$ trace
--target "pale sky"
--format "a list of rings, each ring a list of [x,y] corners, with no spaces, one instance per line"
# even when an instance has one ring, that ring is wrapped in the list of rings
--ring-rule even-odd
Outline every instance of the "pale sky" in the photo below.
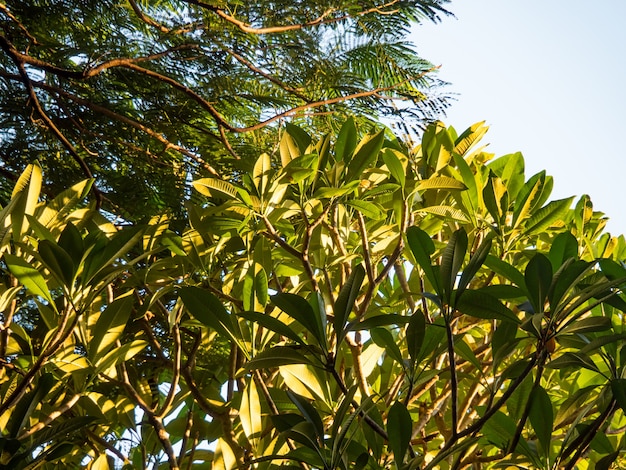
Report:
[[[448,6],[457,18],[450,17],[435,25],[427,24],[416,27],[411,38],[421,56],[440,66],[439,77],[451,83],[447,90],[458,94],[444,121],[461,132],[472,123],[485,120],[491,129],[482,140],[496,156],[521,151],[526,159],[526,178],[543,169],[553,176],[555,184],[551,200],[575,195],[590,194],[595,209],[611,217],[607,228],[613,235],[626,234],[626,25],[626,0],[599,0],[594,2],[574,0],[454,0]]]

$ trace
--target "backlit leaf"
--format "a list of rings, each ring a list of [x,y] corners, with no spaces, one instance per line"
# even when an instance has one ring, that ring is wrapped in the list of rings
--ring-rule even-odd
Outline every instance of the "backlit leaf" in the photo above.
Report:
[[[5,252],[4,259],[11,273],[33,294],[41,297],[51,305],[54,306],[53,300],[47,284],[41,273],[31,265],[21,258]]]

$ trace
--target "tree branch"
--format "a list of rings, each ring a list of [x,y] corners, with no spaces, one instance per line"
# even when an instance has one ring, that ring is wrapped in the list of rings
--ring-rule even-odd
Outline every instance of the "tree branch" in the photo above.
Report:
[[[369,8],[353,14],[343,14],[339,16],[329,17],[338,10],[335,8],[330,8],[325,11],[318,17],[312,20],[306,22],[295,24],[257,28],[227,13],[225,9],[208,4],[198,0],[186,0],[188,3],[196,5],[214,12],[218,16],[224,20],[232,24],[244,32],[259,35],[280,33],[336,23],[357,17],[375,13],[384,15],[396,13],[399,10],[385,10],[397,3],[401,0],[392,0],[380,6]]]
[[[53,122],[43,108],[37,96],[32,82],[24,66],[24,61],[19,57],[21,56],[15,48],[4,36],[0,35],[0,47],[10,56],[17,68],[22,82],[25,86],[32,105],[47,127],[57,138],[66,149],[88,178],[93,179],[93,175],[90,169],[72,144]],[[96,184],[93,184],[91,189],[96,200],[96,205],[98,209],[102,206],[102,196]]]

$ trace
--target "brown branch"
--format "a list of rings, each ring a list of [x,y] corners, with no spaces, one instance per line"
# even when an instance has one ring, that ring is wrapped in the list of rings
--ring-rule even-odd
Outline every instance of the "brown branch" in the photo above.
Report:
[[[189,363],[182,370],[182,374],[193,398],[200,408],[211,417],[220,421],[222,425],[222,437],[227,444],[231,448],[239,463],[243,462],[243,450],[238,443],[234,433],[228,409],[224,406],[224,410],[219,410],[212,406],[203,393],[199,390],[191,373],[191,368]]]
[[[96,66],[88,67],[81,71],[77,70],[72,70],[56,66],[50,63],[21,52],[11,43],[4,37],[0,35],[0,43],[7,53],[16,61],[23,64],[27,64],[34,67],[61,77],[79,80],[84,80],[96,76],[110,68],[127,66],[148,61],[152,61],[166,56],[174,52],[182,50],[195,49],[200,47],[196,44],[182,44],[151,55],[132,58],[117,58],[106,61]]]
[[[112,111],[105,107],[96,104],[88,100],[76,96],[58,88],[39,82],[33,82],[33,85],[39,88],[56,93],[76,103],[87,107],[97,112],[119,121],[145,133],[161,143],[165,146],[165,150],[171,149],[180,153],[190,158],[196,162],[204,169],[216,177],[220,177],[219,173],[211,166],[206,163],[203,159],[188,149],[179,145],[173,143],[168,140],[160,133],[132,119]],[[0,76],[12,78],[13,75],[5,74],[0,71]]]
[[[73,322],[68,326],[71,310],[67,307],[61,317],[61,321],[56,330],[47,347],[42,351],[37,359],[30,369],[25,373],[22,380],[5,399],[0,405],[0,415],[16,404],[24,395],[34,380],[39,371],[43,368],[49,358],[59,350],[70,335],[72,334],[78,319],[78,314],[75,314]]]
[[[335,8],[328,9],[318,17],[312,20],[302,23],[288,25],[264,27],[260,28],[254,27],[241,20],[240,20],[229,14],[223,9],[203,2],[198,0],[186,0],[188,3],[193,4],[212,11],[222,19],[234,25],[242,31],[248,33],[261,35],[262,34],[280,33],[336,23],[360,16],[364,16],[368,14],[375,13],[384,15],[396,13],[397,10],[385,11],[382,9],[389,8],[401,0],[392,0],[380,6],[371,8],[352,14],[345,14],[340,16],[328,17],[338,10]]]
[[[172,361],[172,378],[170,381],[170,387],[166,398],[160,410],[156,414],[157,417],[162,419],[169,412],[175,397],[181,373],[181,367],[182,347],[179,327],[176,323],[172,328],[172,332],[174,347],[174,357]]]
[[[84,430],[89,438],[95,441],[113,454],[119,459],[125,463],[123,464],[129,464],[130,462],[127,456],[126,456],[118,449],[110,443],[108,442],[100,436],[96,434],[92,431],[88,429],[84,429]]]
[[[406,83],[421,77],[437,69],[439,67],[434,67],[414,77],[410,78],[403,81],[387,87],[383,87],[328,99],[310,102],[306,104],[298,106],[277,114],[272,117],[251,126],[245,127],[226,127],[233,132],[242,133],[258,130],[276,121],[296,114],[307,110],[367,97],[373,96],[383,91],[390,91],[396,89]]]
[[[187,448],[187,444],[191,435],[191,430],[193,426],[193,413],[191,409],[187,413],[187,420],[185,428],[180,446],[180,451],[178,457],[178,465],[182,466],[185,456]]]
[[[36,94],[34,86],[24,66],[24,61],[20,59],[20,55],[15,48],[4,36],[0,35],[0,46],[10,56],[17,68],[22,82],[26,89],[32,105],[47,127],[57,138],[70,154],[88,178],[93,179],[93,174],[74,146],[58,128],[44,110]],[[91,189],[96,200],[96,205],[99,210],[102,203],[102,195],[97,187],[94,183]]]
[[[265,72],[261,69],[257,67],[248,60],[231,49],[227,47],[222,46],[222,49],[250,70],[255,73],[261,76],[282,89],[296,96],[307,103],[309,100],[301,91],[288,85],[275,77]]]
[[[405,273],[404,268],[399,260],[396,260],[393,264],[396,277],[401,288],[405,295],[407,301],[412,312],[415,312],[416,304],[413,298]]]
[[[147,404],[131,384],[126,367],[125,363],[122,362],[119,366],[122,374],[122,383],[128,394],[143,411],[148,421],[152,426],[167,456],[169,465],[171,470],[179,470],[178,461],[167,432],[163,424],[162,418],[156,415],[152,408]]]
[[[135,62],[125,61],[115,65],[129,69],[166,83],[184,93],[195,101],[210,114],[217,124],[232,132],[239,133],[245,133],[261,129],[276,121],[310,109],[331,105],[351,100],[373,96],[381,92],[394,90],[406,83],[422,77],[439,67],[434,67],[422,73],[415,77],[408,78],[391,86],[375,88],[375,89],[327,99],[309,102],[305,104],[293,107],[256,124],[246,127],[238,127],[231,124],[221,115],[213,105],[187,86],[170,77],[164,75],[155,71],[138,66]]]
[[[131,7],[139,19],[149,25],[155,28],[161,32],[165,34],[178,34],[190,32],[203,27],[203,23],[191,23],[174,28],[170,28],[158,22],[144,13],[143,12],[134,0],[128,0]]]
[[[371,393],[367,379],[364,374],[362,364],[361,355],[363,347],[361,341],[355,341],[347,334],[344,339],[349,346],[353,360],[354,374],[357,380],[359,388],[363,397],[364,398],[369,397]]]
[[[135,13],[139,19],[149,25],[154,27],[163,33],[170,33],[171,30],[153,19],[145,14],[142,11],[134,0],[128,0],[128,2]]]
[[[35,37],[31,35],[27,28],[12,14],[4,4],[0,3],[0,10],[15,23],[16,23],[18,27],[26,36],[31,42],[31,43],[36,45],[39,44]]]

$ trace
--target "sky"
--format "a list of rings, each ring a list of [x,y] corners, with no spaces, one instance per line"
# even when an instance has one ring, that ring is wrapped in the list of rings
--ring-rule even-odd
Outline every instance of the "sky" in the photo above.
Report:
[[[447,7],[456,17],[444,17],[441,23],[415,26],[411,38],[420,56],[439,66],[439,78],[451,83],[446,90],[456,94],[456,98],[443,121],[461,132],[476,121],[486,121],[490,128],[482,143],[491,143],[486,150],[499,156],[519,151],[525,156],[527,178],[543,169],[555,178],[551,200],[589,194],[596,210],[609,216],[608,230],[614,235],[626,234],[626,28],[622,25],[626,14],[626,0],[598,0],[593,2],[576,0],[453,0]]]

